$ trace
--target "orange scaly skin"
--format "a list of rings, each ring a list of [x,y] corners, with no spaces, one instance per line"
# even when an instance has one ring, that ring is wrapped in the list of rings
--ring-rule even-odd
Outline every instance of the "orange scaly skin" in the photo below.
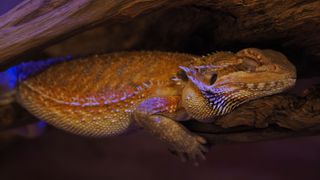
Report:
[[[178,66],[186,63],[192,59],[190,56],[186,55],[152,52],[129,52],[123,53],[97,56],[63,63],[52,66],[38,75],[29,78],[19,85],[19,101],[33,113],[53,125],[72,132],[78,134],[90,136],[104,136],[121,134],[127,130],[133,121],[130,116],[138,104],[153,96],[157,96],[157,94],[174,95],[180,91],[181,87],[178,87],[174,82],[169,79],[175,75],[178,70]]]
[[[206,150],[204,146],[205,139],[190,132],[175,121],[186,120],[192,118],[204,122],[212,122],[215,117],[228,113],[244,102],[264,96],[281,92],[293,86],[296,78],[294,66],[280,53],[270,50],[261,50],[252,48],[243,50],[235,54],[228,52],[222,52],[203,57],[198,57],[185,54],[157,52],[131,52],[110,54],[85,58],[53,65],[39,73],[31,76],[19,83],[16,93],[18,102],[36,116],[59,128],[81,135],[101,137],[120,134],[137,125],[149,132],[165,143],[183,159],[187,158],[195,160],[199,158],[204,158],[203,154]]]

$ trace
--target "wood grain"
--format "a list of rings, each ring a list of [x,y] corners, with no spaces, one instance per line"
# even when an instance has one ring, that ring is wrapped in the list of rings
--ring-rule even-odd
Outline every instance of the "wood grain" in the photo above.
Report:
[[[286,49],[290,49],[299,51],[303,51],[311,55],[320,56],[320,38],[319,34],[320,30],[319,22],[320,16],[320,1],[313,0],[307,1],[298,0],[282,1],[262,1],[250,0],[246,1],[198,0],[183,0],[179,1],[159,0],[121,0],[123,1],[111,0],[98,1],[92,0],[24,0],[24,1],[0,17],[0,68],[4,68],[13,60],[22,62],[23,58],[19,58],[27,52],[32,52],[37,53],[46,47],[78,33],[102,23],[102,22],[115,23],[125,19],[131,19],[141,14],[152,14],[161,9],[169,9],[188,6],[202,13],[210,13],[208,24],[213,28],[209,31],[212,42],[211,46],[212,48],[224,46],[232,47],[244,44],[270,42]],[[189,17],[196,16],[200,14],[190,10]],[[162,14],[165,21],[170,21],[170,18]],[[180,34],[188,34],[189,29],[185,29],[186,32],[180,32]],[[181,21],[188,21],[188,17],[178,20]]]
[[[83,31],[88,28],[96,25],[107,20],[126,18],[132,18],[138,15],[152,10],[158,8],[166,7],[185,3],[186,2],[162,0],[125,0],[121,1],[113,0],[105,0],[101,1],[89,0],[26,0],[21,3],[0,17],[0,65],[9,60],[28,51],[56,42],[63,37],[70,36],[74,33]]]
[[[247,142],[251,142],[281,138],[318,135],[320,134],[320,87],[315,87],[305,91],[303,96],[284,94],[269,96],[246,103],[233,111],[233,112],[222,117],[212,124],[202,124],[195,122],[187,122],[186,126],[193,131],[205,136],[212,143],[224,143]]]

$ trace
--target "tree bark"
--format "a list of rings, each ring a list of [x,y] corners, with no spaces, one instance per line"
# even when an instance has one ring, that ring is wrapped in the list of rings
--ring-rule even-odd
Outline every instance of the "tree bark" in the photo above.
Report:
[[[246,142],[251,142],[289,137],[319,135],[320,133],[320,87],[315,87],[308,90],[306,90],[303,96],[284,94],[269,96],[249,102],[241,106],[231,113],[224,116],[211,124],[204,124],[193,122],[187,122],[185,125],[191,130],[204,136],[212,143],[223,143]]]
[[[83,31],[88,28],[96,25],[107,20],[118,20],[122,18],[131,18],[143,13],[145,13],[157,8],[181,5],[189,1],[148,0],[124,0],[120,1],[114,0],[100,0],[102,1],[90,0],[25,0],[5,14],[0,17],[0,65],[2,65],[15,57],[31,50],[42,48],[65,37],[73,35],[74,33]]]
[[[109,0],[100,1],[90,0],[25,0],[8,12],[0,17],[0,68],[4,68],[19,56],[36,49],[37,50],[42,49],[56,42],[104,22],[119,22],[120,19],[130,19],[141,14],[161,9],[186,6],[195,7],[202,12],[209,11],[212,15],[208,24],[213,28],[209,31],[212,43],[210,47],[232,46],[244,44],[249,44],[263,42],[271,42],[286,49],[304,51],[308,54],[320,57],[320,35],[319,37],[320,26],[318,26],[320,17],[320,1],[305,1],[301,0],[279,1],[253,1],[207,0],[203,1],[197,0],[183,0],[179,1],[159,0],[125,0],[121,1]],[[190,11],[189,18],[196,12]],[[170,17],[165,20],[170,21]],[[19,61],[23,61],[21,57]]]

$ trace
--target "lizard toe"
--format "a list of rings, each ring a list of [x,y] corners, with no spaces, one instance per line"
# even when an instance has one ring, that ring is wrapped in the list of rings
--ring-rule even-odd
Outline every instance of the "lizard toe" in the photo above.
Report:
[[[189,145],[184,148],[171,148],[170,150],[173,154],[177,155],[182,162],[185,162],[190,161],[196,166],[200,163],[197,163],[201,160],[206,160],[205,153],[209,152],[208,151],[208,148],[205,146],[206,142],[206,141],[203,137],[195,135],[193,135],[188,138],[184,141]]]

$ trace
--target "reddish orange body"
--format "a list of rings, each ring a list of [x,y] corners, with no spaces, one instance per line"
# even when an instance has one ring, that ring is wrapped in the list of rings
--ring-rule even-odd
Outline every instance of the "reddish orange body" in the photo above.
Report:
[[[33,113],[39,117],[60,128],[79,134],[93,136],[103,136],[119,134],[124,132],[131,125],[132,121],[129,117],[137,105],[146,99],[151,97],[177,95],[181,95],[181,90],[182,86],[171,80],[177,74],[180,65],[187,65],[193,60],[193,56],[181,54],[153,52],[133,52],[131,53],[125,53],[97,56],[58,64],[51,67],[39,74],[29,78],[19,84],[19,101]]]
[[[162,141],[182,159],[186,158],[195,160],[204,157],[203,152],[207,150],[203,145],[206,141],[201,137],[190,132],[176,121],[187,120],[191,118],[204,122],[212,122],[214,118],[228,113],[241,104],[250,100],[281,92],[293,86],[295,82],[296,74],[295,68],[281,53],[270,50],[263,50],[248,48],[235,53],[227,52],[221,52],[202,57],[176,53],[152,52],[127,52],[96,56],[59,63],[53,65],[39,70],[35,73],[30,73],[19,81],[15,93],[16,99],[20,104],[37,117],[59,128],[81,135],[100,137],[121,134],[135,125],[142,127]],[[7,102],[4,97],[2,102]]]

